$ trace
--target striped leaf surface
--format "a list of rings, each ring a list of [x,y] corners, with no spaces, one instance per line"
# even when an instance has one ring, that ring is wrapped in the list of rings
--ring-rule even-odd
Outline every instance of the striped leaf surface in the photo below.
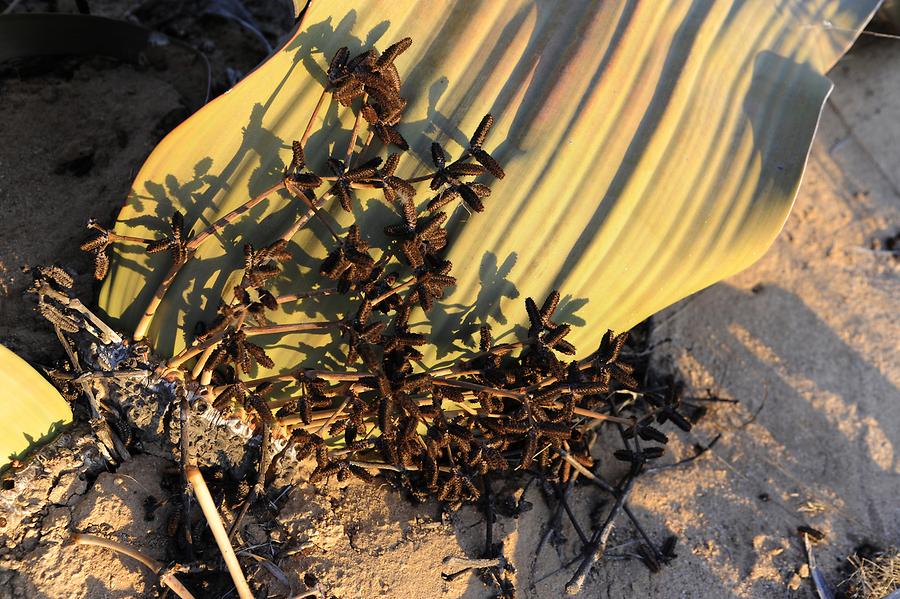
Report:
[[[0,467],[5,466],[13,458],[19,457],[34,444],[72,420],[72,415],[69,405],[59,392],[26,362],[4,346],[0,345],[0,387],[4,395],[0,399]]]
[[[491,112],[497,121],[485,145],[505,166],[507,177],[494,183],[485,213],[471,215],[460,205],[453,210],[449,251],[459,285],[433,312],[437,364],[450,359],[471,344],[471,333],[483,322],[491,324],[500,340],[509,340],[526,320],[522,301],[529,295],[540,301],[554,287],[562,290],[561,319],[576,326],[570,338],[584,354],[593,349],[605,329],[625,330],[668,305],[750,265],[764,253],[782,227],[795,196],[821,108],[831,86],[824,73],[841,56],[877,4],[876,0],[753,0],[553,1],[315,0],[291,40],[237,86],[196,113],[161,142],[140,170],[115,227],[116,233],[156,238],[174,209],[182,210],[196,231],[278,181],[290,155],[290,141],[299,138],[320,95],[325,65],[338,47],[383,49],[404,36],[413,37],[414,46],[397,60],[409,105],[401,130],[412,146],[398,174],[415,176],[429,171],[428,147],[436,139],[457,157],[483,114]],[[288,226],[305,208],[276,193],[204,246],[171,287],[150,328],[150,338],[162,354],[170,355],[191,341],[197,321],[209,322],[240,271],[243,243],[266,244]],[[146,256],[138,246],[118,245],[100,300],[101,307],[126,330],[132,330],[169,265],[168,255]],[[294,261],[275,284],[275,293],[299,293],[323,284],[316,272],[330,237],[316,223],[294,237]],[[281,371],[301,363],[324,365],[341,360],[329,334],[291,334],[263,339]],[[322,173],[330,151],[342,156],[352,127],[352,113],[335,105],[320,115],[306,150],[310,163]],[[328,298],[286,307],[271,319],[284,323],[340,317],[343,304]],[[365,195],[354,217],[375,244],[393,213],[375,194]],[[335,204],[328,211],[341,227],[352,222]]]

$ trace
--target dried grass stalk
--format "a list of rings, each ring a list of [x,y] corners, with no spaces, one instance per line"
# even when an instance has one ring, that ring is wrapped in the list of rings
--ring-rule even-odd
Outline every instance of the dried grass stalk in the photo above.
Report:
[[[199,469],[195,466],[185,466],[185,472],[186,476],[193,489],[198,502],[205,516],[234,583],[240,599],[254,599],[234,551],[228,539],[228,535],[205,481]]]
[[[879,599],[886,598],[896,591],[900,591],[900,550],[892,549],[867,558],[855,554],[849,558],[849,562],[853,566],[854,570],[849,579],[848,597],[852,599]]]
[[[133,548],[124,544],[92,535],[76,533],[70,538],[75,545],[89,545],[107,548],[127,556],[141,563],[158,575],[162,584],[171,589],[180,599],[196,599],[171,572],[160,574],[163,569],[163,565]]]

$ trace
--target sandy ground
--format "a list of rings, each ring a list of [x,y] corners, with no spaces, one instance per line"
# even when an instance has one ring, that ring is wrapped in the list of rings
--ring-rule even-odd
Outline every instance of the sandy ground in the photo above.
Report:
[[[827,106],[795,210],[772,250],[752,269],[679,303],[655,317],[654,360],[663,368],[675,369],[695,394],[739,399],[740,404],[717,406],[693,433],[675,442],[670,460],[688,455],[692,445],[722,435],[714,450],[691,465],[646,476],[636,485],[631,504],[654,539],[679,535],[678,559],[655,575],[637,561],[609,560],[593,570],[583,597],[813,597],[809,580],[796,576],[805,560],[795,529],[805,523],[827,533],[815,552],[831,584],[841,582],[843,560],[859,543],[900,544],[900,448],[900,362],[900,259],[879,249],[900,230],[900,147],[895,142],[900,121],[900,44],[882,43],[858,47],[831,72],[837,88]],[[7,118],[0,137],[0,341],[31,360],[46,363],[60,356],[59,347],[21,295],[29,277],[20,268],[57,260],[79,273],[82,293],[90,294],[89,264],[76,250],[87,214],[108,220],[140,163],[183,107],[173,86],[150,73],[104,61],[72,61],[49,72],[6,74],[0,86],[0,103]],[[268,581],[275,597],[317,589],[326,597],[487,597],[491,592],[471,573],[446,582],[439,574],[445,556],[476,556],[485,534],[480,513],[470,507],[447,515],[435,504],[413,506],[386,488],[353,483],[320,488],[299,484],[273,502],[274,521],[250,525],[242,546],[255,555],[252,574]],[[0,490],[0,597],[143,597],[157,594],[154,578],[134,563],[101,550],[64,544],[69,528],[130,542],[160,560],[167,559],[169,503],[148,510],[149,498],[164,499],[164,459],[142,455],[113,473],[91,471],[91,449],[72,435],[64,439],[11,490]],[[534,554],[549,515],[541,492],[534,484],[523,493],[513,482],[496,493],[533,508],[516,518],[500,518],[493,533],[518,571],[515,578],[521,597],[557,597],[572,571],[559,569],[575,555],[577,535],[568,527],[558,543]],[[601,498],[587,486],[578,492],[573,508],[586,520]],[[281,583],[265,563],[274,547],[291,549],[277,562],[288,578]],[[612,546],[635,535],[625,523],[613,533]]]

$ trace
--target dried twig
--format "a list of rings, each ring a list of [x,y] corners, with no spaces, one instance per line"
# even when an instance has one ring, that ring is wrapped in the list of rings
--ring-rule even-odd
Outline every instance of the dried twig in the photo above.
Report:
[[[240,599],[254,599],[232,546],[229,541],[228,536],[221,518],[216,508],[208,488],[199,469],[195,466],[185,466],[185,474],[193,489],[198,502],[205,516],[231,576]]]
[[[635,477],[629,473],[617,489],[617,497],[615,502],[602,526],[592,535],[589,545],[585,548],[584,557],[576,572],[566,585],[565,589],[568,595],[577,595],[581,590],[588,574],[592,566],[604,553],[608,539],[614,525],[615,520],[622,508],[630,492]]]
[[[163,565],[130,546],[118,542],[87,534],[76,533],[71,536],[72,542],[77,545],[97,546],[112,550],[127,556],[141,563],[159,577],[160,583],[169,588],[182,599],[194,599],[194,597],[171,571],[163,572]]]

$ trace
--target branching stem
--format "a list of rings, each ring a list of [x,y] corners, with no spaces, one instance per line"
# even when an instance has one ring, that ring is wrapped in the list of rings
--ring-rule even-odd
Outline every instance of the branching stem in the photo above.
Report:
[[[272,194],[284,188],[284,181],[279,182],[225,215],[216,221],[190,240],[186,246],[186,256],[184,260],[174,263],[158,287],[136,328],[133,336],[134,340],[140,340],[146,337],[147,332],[154,316],[165,295],[177,276],[181,269],[193,256],[202,243],[221,230],[230,223],[234,222],[239,216],[252,208]]]
[[[299,196],[306,204],[310,210],[328,230],[329,232],[336,241],[340,242],[341,238],[339,234],[329,221],[325,218],[314,200],[310,200],[304,193],[299,194]]]
[[[315,210],[311,207],[307,212],[299,217],[280,237],[281,240],[289,241],[304,227],[315,214]],[[333,195],[330,191],[322,195],[318,200],[314,202],[317,208],[321,207],[327,199]]]
[[[172,358],[167,361],[162,369],[165,372],[170,372],[177,369],[186,362],[195,356],[206,350],[207,348],[214,347],[225,337],[227,331],[223,331],[210,337],[202,342],[184,350]]]
[[[605,551],[609,536],[614,525],[615,520],[621,511],[630,493],[635,477],[629,474],[622,484],[615,491],[616,500],[601,528],[595,531],[591,538],[591,542],[585,547],[584,556],[580,565],[575,574],[566,585],[565,590],[568,595],[576,595],[580,593],[590,569],[597,560],[601,558]]]
[[[224,229],[227,225],[233,222],[242,214],[250,210],[272,194],[285,188],[284,181],[280,181],[261,193],[220,218],[197,235],[190,240],[187,245],[188,252],[193,252],[202,245],[205,240]]]

